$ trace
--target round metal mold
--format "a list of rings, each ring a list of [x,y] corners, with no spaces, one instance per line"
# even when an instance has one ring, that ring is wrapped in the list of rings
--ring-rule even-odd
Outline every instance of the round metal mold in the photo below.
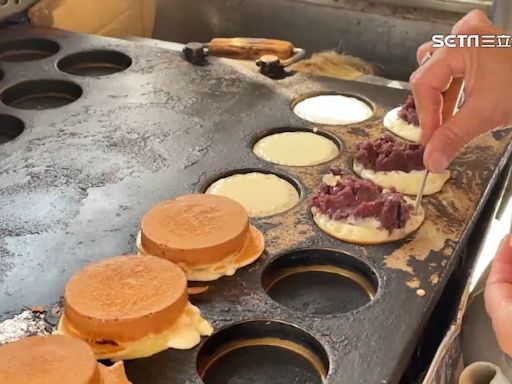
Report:
[[[262,284],[264,289],[273,300],[282,305],[304,314],[326,315],[347,313],[368,305],[374,298],[378,290],[378,277],[371,267],[357,258],[341,252],[329,249],[297,249],[279,256],[266,266],[262,275]]]
[[[360,95],[346,92],[310,92],[302,95],[293,100],[291,104],[291,109],[294,114],[299,118],[310,123],[321,125],[332,126],[346,126],[354,124],[358,124],[366,121],[372,118],[375,114],[376,106],[368,99]],[[359,121],[348,123],[321,123],[311,120],[300,117],[295,111],[295,108],[298,104],[307,99],[318,97],[319,96],[342,96],[351,98],[356,99],[367,105],[371,110],[372,114],[365,119]]]
[[[254,137],[250,143],[251,150],[255,156],[264,161],[274,164],[284,166],[288,166],[272,162],[261,157],[254,153],[254,148],[257,143],[261,140],[265,138],[276,134],[290,132],[306,132],[316,134],[322,136],[326,138],[336,145],[338,149],[338,155],[342,151],[344,147],[344,143],[335,135],[327,131],[316,128],[294,127],[279,127],[266,130],[258,134]],[[302,167],[316,166],[325,164],[331,161],[336,157],[325,161],[314,165],[309,165],[289,166],[299,168]]]
[[[61,80],[31,80],[18,83],[5,90],[1,95],[1,99],[3,103],[14,108],[30,110],[40,110],[57,108],[71,103],[80,98],[83,92],[81,87],[77,84],[73,82]]]
[[[204,384],[226,384],[235,382],[277,384],[325,384],[329,369],[329,359],[326,351],[320,342],[308,332],[289,323],[279,321],[255,320],[235,324],[220,330],[206,340],[200,349],[197,356],[197,370]]]
[[[0,145],[8,142],[13,140],[20,135],[24,131],[25,127],[24,122],[20,119],[14,116],[5,114],[0,114]]]
[[[130,67],[132,63],[132,59],[125,54],[118,51],[110,50],[92,50],[72,54],[65,57],[57,63],[57,67],[63,72],[73,75],[82,76],[97,77],[111,75],[125,70]]]
[[[0,42],[0,61],[11,62],[28,62],[43,59],[54,55],[61,49],[57,42],[48,39],[40,38],[25,38],[27,39],[9,40]]]
[[[295,205],[281,212],[270,215],[263,217],[268,217],[278,215],[287,212],[295,207],[305,198],[306,194],[305,189],[299,180],[285,173],[262,169],[256,168],[243,168],[228,171],[217,175],[207,180],[203,185],[200,191],[202,193],[206,193],[210,186],[216,182],[220,180],[231,176],[238,175],[246,174],[255,172],[256,173],[271,174],[276,176],[286,181],[292,185],[296,190],[299,196],[299,199]]]

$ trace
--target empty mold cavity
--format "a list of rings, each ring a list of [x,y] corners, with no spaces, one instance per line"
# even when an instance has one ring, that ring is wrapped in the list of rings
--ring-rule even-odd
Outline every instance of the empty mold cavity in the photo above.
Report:
[[[362,307],[372,301],[378,288],[378,281],[376,275],[370,267],[361,261],[351,256],[337,251],[326,249],[301,249],[289,252],[277,258],[266,267],[262,276],[262,283],[265,290],[272,299],[282,305],[304,313],[322,315],[346,313]]]
[[[342,147],[341,142],[334,136],[327,132],[316,129],[298,128],[277,128],[265,132],[257,137],[253,144],[252,148],[255,155],[265,160],[275,164],[287,166],[313,166],[325,163],[337,157]]]
[[[231,171],[216,177],[215,179],[207,183],[207,187],[203,190],[207,193],[224,196],[237,201],[245,207],[250,217],[262,217],[269,216],[284,212],[292,208],[298,204],[302,195],[302,189],[298,181],[289,176],[264,170],[252,169],[245,169]]]
[[[359,96],[346,94],[329,93],[331,94],[312,94],[301,97],[294,101],[292,105],[293,112],[300,118],[307,121],[318,124],[331,125],[345,125],[359,123],[368,119],[373,115],[373,106],[369,101]]]
[[[29,39],[24,39],[4,41],[0,42],[0,60],[8,62],[20,62],[33,61],[49,57],[57,53],[60,48],[58,44],[51,40],[39,38],[27,38]]]
[[[282,322],[260,320],[240,323],[224,329],[211,336],[203,345],[198,354],[197,363],[198,373],[205,384],[252,383],[281,384],[321,384],[325,382],[329,368],[329,360],[326,352],[320,342],[307,332],[293,325]]]
[[[132,63],[132,59],[123,53],[117,51],[107,50],[95,50],[76,53],[65,57],[58,62],[57,66],[62,71],[73,75],[84,76],[89,76],[93,77],[109,75],[120,72],[130,67]]]
[[[0,114],[0,145],[12,140],[19,136],[24,130],[24,125],[23,121],[16,117],[10,115]]]
[[[77,100],[82,94],[82,88],[78,85],[72,82],[60,80],[33,80],[19,83],[7,89],[2,93],[1,98],[5,104],[18,109],[40,110],[56,108],[69,104]]]

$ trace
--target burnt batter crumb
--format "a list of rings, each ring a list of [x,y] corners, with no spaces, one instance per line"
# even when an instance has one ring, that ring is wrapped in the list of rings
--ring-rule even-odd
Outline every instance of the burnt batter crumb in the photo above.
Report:
[[[350,171],[346,169],[339,166],[331,166],[330,169],[330,173],[333,175],[337,176],[341,176],[350,174]]]

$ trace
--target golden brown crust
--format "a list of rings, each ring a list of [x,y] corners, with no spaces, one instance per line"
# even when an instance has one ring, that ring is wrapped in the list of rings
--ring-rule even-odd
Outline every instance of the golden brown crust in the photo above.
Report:
[[[250,227],[250,231],[248,235],[248,239],[245,246],[240,253],[236,256],[234,261],[237,268],[240,268],[250,264],[259,258],[262,254],[264,250],[265,246],[264,236],[258,229],[251,225]]]
[[[89,339],[104,340],[106,344],[137,340],[151,333],[159,333],[167,329],[179,318],[188,302],[187,283],[184,273],[178,266],[161,258],[150,256],[131,255],[114,257],[89,265],[74,275],[69,281],[65,290],[65,306],[64,317],[66,322],[78,332]]]
[[[17,342],[7,344],[0,347],[0,384],[52,384],[56,383],[77,384],[103,384],[100,374],[100,369],[92,351],[86,343],[80,340],[64,336],[56,335],[47,337],[34,336],[23,339]]]
[[[152,208],[144,217],[141,224],[141,245],[148,254],[163,257],[176,263],[182,262],[190,266],[210,264],[217,262],[240,251],[244,244],[249,230],[249,221],[247,212],[240,204],[230,199],[221,196],[202,194],[180,196],[174,200],[165,201]]]
[[[227,257],[219,262],[208,264],[193,266],[189,266],[182,262],[178,264],[184,271],[189,281],[212,281],[224,276],[230,276],[234,274],[236,270],[246,266],[257,260],[262,254],[265,247],[265,243],[263,235],[259,230],[251,225],[247,234],[246,240],[241,250],[237,253]],[[140,240],[140,232],[137,238],[137,245],[140,255],[150,255],[142,246]],[[189,295],[191,291],[189,287]]]

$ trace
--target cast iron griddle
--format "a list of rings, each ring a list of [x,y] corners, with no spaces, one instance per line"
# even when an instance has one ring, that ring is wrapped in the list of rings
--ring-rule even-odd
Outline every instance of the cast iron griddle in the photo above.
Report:
[[[142,215],[157,202],[187,193],[202,191],[216,176],[239,169],[257,169],[282,173],[297,181],[302,192],[301,204],[286,213],[253,221],[265,234],[268,250],[258,262],[232,276],[212,283],[208,292],[192,299],[217,329],[246,320],[262,319],[282,321],[296,325],[313,335],[326,350],[331,363],[327,383],[398,383],[423,328],[457,260],[457,256],[509,152],[510,130],[485,136],[465,150],[452,166],[453,176],[440,194],[424,198],[427,219],[419,231],[403,241],[381,246],[354,246],[330,238],[317,228],[310,217],[306,199],[332,164],[347,166],[350,156],[349,149],[329,164],[300,168],[273,166],[252,155],[251,146],[257,136],[270,129],[281,127],[316,127],[292,114],[291,105],[296,98],[314,92],[339,92],[362,96],[375,105],[375,114],[369,121],[349,126],[322,126],[321,130],[336,135],[348,149],[358,139],[378,137],[384,112],[404,102],[408,92],[361,83],[296,75],[280,81],[273,81],[215,58],[205,67],[193,67],[176,53],[144,45],[53,30],[26,28],[1,30],[1,41],[32,37],[47,38],[60,44],[59,52],[47,58],[28,62],[2,62],[0,92],[22,81],[45,79],[67,80],[80,86],[83,92],[76,102],[56,109],[24,110],[0,104],[0,114],[14,115],[25,122],[25,130],[19,137],[0,146],[0,313],[3,319],[29,305],[48,305],[60,300],[66,280],[85,264],[110,256],[135,252],[135,238]],[[271,300],[262,287],[261,274],[266,265],[280,254],[301,248],[331,248],[356,257],[376,273],[379,287],[374,301],[364,307],[344,314],[314,315],[289,309]],[[128,376],[135,384],[200,383],[195,364],[198,348],[190,351],[169,350],[149,358],[126,362]],[[95,49],[108,49],[124,52],[133,62],[124,72],[102,77],[81,77],[60,72],[55,63],[68,54]],[[76,97],[76,87],[69,87],[70,96]],[[416,294],[417,289],[426,290],[424,298]]]

